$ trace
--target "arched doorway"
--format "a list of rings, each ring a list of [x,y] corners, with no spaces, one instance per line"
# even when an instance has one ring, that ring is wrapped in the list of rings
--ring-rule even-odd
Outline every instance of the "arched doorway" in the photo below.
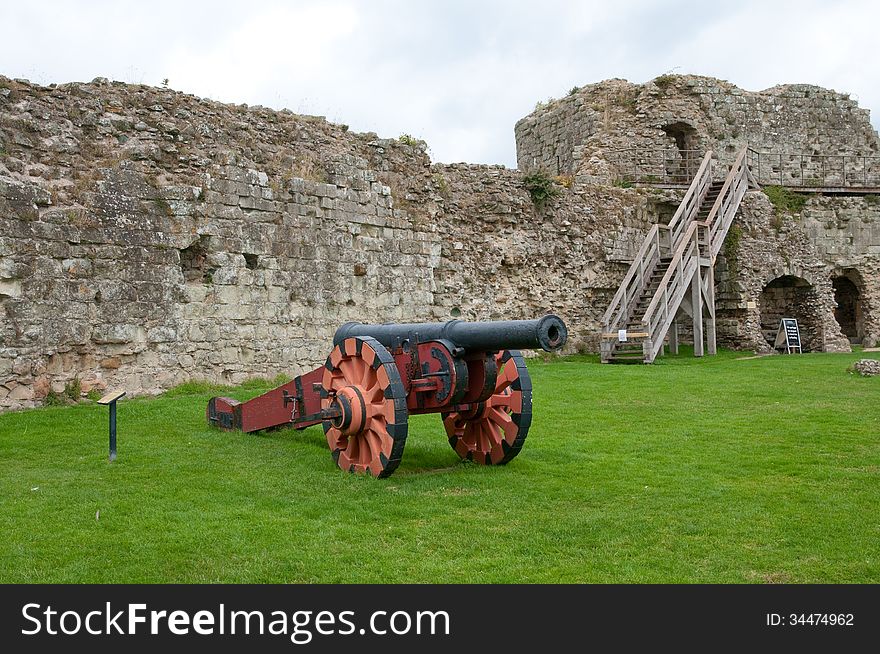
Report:
[[[691,124],[680,121],[665,125],[661,128],[674,145],[679,156],[670,156],[666,163],[666,173],[676,181],[685,184],[691,180],[700,164],[701,155],[697,151],[697,131]]]
[[[862,312],[861,294],[859,286],[860,278],[856,270],[846,270],[839,276],[832,278],[836,306],[834,312],[835,318],[840,326],[843,333],[852,343],[860,343],[864,335],[864,322]]]
[[[761,331],[768,344],[773,348],[781,319],[785,317],[798,319],[803,350],[820,349],[815,343],[818,332],[814,314],[810,309],[814,295],[813,286],[805,279],[791,275],[784,275],[774,279],[764,286],[760,298],[760,309]]]

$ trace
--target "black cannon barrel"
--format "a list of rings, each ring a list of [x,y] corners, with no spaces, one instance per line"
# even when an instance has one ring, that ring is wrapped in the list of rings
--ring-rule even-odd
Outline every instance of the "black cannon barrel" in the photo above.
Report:
[[[530,320],[471,322],[453,320],[442,323],[390,323],[378,325],[349,322],[338,328],[333,340],[335,346],[351,336],[370,336],[389,348],[395,347],[408,338],[412,343],[445,339],[466,350],[482,351],[532,349],[542,349],[548,352],[562,347],[567,339],[567,329],[562,319],[555,315],[549,314],[538,319]]]

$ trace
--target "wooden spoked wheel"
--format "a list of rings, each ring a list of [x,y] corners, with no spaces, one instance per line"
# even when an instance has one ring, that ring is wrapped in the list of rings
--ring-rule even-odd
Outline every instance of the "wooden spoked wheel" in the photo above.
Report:
[[[502,465],[513,459],[522,448],[530,426],[532,411],[532,386],[523,358],[518,351],[502,351],[495,357],[499,368],[494,393],[484,402],[468,405],[466,409],[442,414],[450,444],[462,458],[486,465]]]
[[[370,474],[377,477],[387,477],[399,466],[407,435],[407,412],[406,394],[393,358],[384,346],[371,337],[351,337],[339,344],[327,359],[322,382],[322,409],[333,411],[337,416],[323,421],[324,432],[333,457],[339,468],[350,472]]]

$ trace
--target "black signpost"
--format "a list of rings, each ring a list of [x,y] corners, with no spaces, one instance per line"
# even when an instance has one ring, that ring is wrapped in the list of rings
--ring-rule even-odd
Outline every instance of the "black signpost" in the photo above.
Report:
[[[796,318],[781,318],[774,347],[778,349],[785,347],[786,353],[802,353],[801,341],[798,324]]]
[[[97,403],[104,405],[109,405],[109,459],[111,462],[116,460],[117,456],[116,433],[116,404],[118,400],[126,394],[125,391],[117,391],[103,396]]]

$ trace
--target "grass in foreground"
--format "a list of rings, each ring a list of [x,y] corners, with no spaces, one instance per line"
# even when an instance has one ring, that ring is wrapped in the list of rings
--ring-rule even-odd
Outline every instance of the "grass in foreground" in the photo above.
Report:
[[[106,463],[107,408],[91,405],[0,414],[0,582],[880,582],[880,378],[860,378],[845,371],[859,355],[818,354],[738,360],[735,353],[709,358],[671,357],[650,366],[601,366],[591,357],[529,363],[535,387],[535,418],[523,453],[506,467],[486,468],[460,462],[446,442],[439,416],[414,416],[402,465],[391,479],[381,481],[341,473],[332,463],[320,427],[252,435],[222,433],[205,427],[204,407],[213,390],[193,384],[159,398],[126,400],[119,404],[119,461]],[[257,383],[227,393],[242,400],[267,389]]]

